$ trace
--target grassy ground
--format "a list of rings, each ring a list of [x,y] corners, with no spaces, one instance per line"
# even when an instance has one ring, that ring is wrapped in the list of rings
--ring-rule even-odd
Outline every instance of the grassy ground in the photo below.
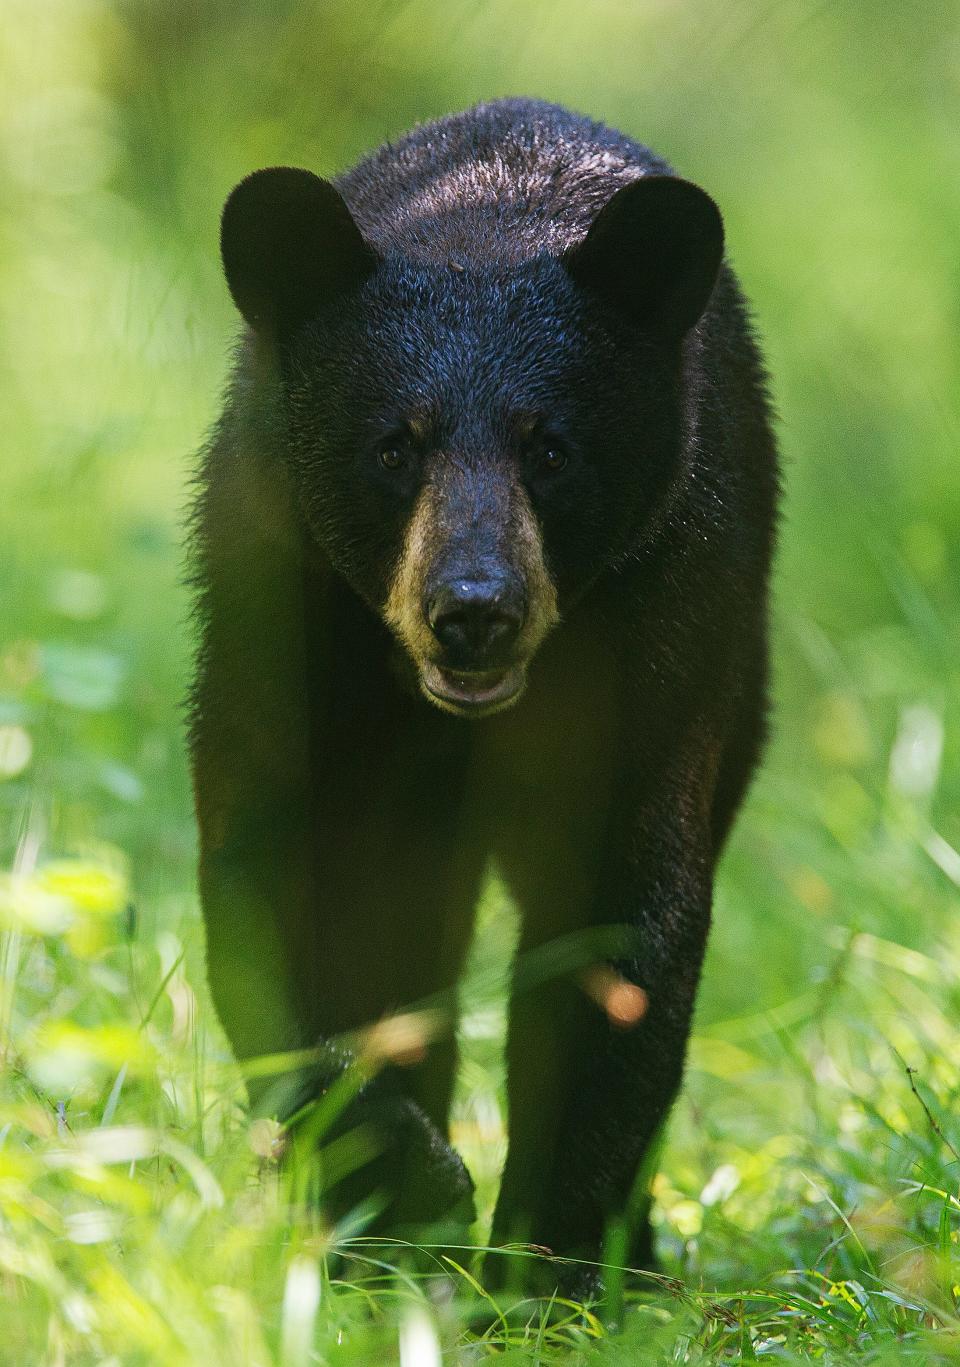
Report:
[[[957,13],[945,4],[642,5],[505,4],[204,4],[191,11],[146,0],[10,0],[0,54],[0,372],[4,436],[0,466],[0,856],[0,1363],[103,1364],[463,1363],[494,1353],[514,1362],[960,1361],[960,955],[956,932],[960,879],[958,343]],[[777,588],[775,741],[722,868],[715,925],[686,1082],[653,1183],[665,1278],[612,1273],[604,1309],[489,1306],[486,1339],[469,1333],[484,1303],[469,1250],[436,1250],[433,1274],[410,1273],[406,1254],[301,1210],[278,1159],[283,1137],[244,1116],[243,1088],[205,996],[191,816],[179,713],[191,643],[177,542],[190,455],[214,415],[232,320],[215,261],[216,209],[233,180],[254,165],[287,160],[329,171],[413,120],[508,90],[543,94],[604,115],[653,143],[716,193],[728,217],[733,258],[759,308],[781,412],[788,487]],[[509,898],[493,883],[484,900],[464,1006],[457,1132],[488,1218],[505,1141],[500,1098],[504,952],[513,932]]]

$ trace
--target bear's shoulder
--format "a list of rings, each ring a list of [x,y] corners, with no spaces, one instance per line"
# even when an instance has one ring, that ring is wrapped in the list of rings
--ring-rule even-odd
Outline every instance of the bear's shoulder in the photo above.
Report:
[[[670,166],[648,148],[602,123],[540,100],[510,98],[489,102],[418,127],[396,142],[386,144],[336,182],[366,238],[380,251],[441,261],[460,255],[465,265],[524,260],[544,252],[557,255],[583,237],[599,210],[619,187],[647,173],[670,174]]]

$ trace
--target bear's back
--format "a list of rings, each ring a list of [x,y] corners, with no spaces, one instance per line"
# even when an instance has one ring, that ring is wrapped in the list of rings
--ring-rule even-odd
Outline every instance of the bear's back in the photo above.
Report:
[[[542,101],[505,98],[419,127],[394,144],[386,144],[335,182],[368,241],[382,254],[396,253],[413,259],[473,267],[515,264],[544,252],[556,255],[583,237],[596,214],[618,188],[646,173],[669,174],[671,168],[648,149],[603,124]]]

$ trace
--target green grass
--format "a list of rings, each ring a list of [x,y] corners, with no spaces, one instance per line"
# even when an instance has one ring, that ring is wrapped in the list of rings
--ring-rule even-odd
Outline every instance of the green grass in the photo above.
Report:
[[[611,1272],[609,1302],[597,1310],[486,1300],[471,1270],[471,1250],[435,1248],[415,1268],[402,1246],[363,1239],[362,1223],[335,1230],[299,1198],[297,1177],[278,1162],[284,1143],[280,1128],[245,1116],[240,1078],[221,1041],[194,962],[198,927],[189,902],[152,936],[131,931],[125,870],[112,849],[91,850],[70,860],[37,861],[37,841],[26,831],[17,872],[2,886],[5,1074],[0,1099],[0,1278],[4,1310],[4,1361],[191,1363],[403,1362],[466,1361],[509,1346],[519,1362],[724,1361],[772,1354],[788,1360],[953,1361],[960,1358],[956,1102],[960,1086],[956,949],[924,953],[879,936],[823,921],[824,882],[804,889],[829,954],[827,970],[774,1008],[702,1026],[693,1043],[688,1079],[653,1188],[667,1277]],[[488,1218],[504,1139],[498,1097],[503,1002],[495,984],[509,911],[496,885],[487,894],[464,998],[464,1065],[454,1133],[479,1179],[480,1205]],[[910,859],[910,843],[895,827],[875,856],[887,870]],[[491,1326],[478,1341],[469,1329],[484,1311]]]
[[[209,0],[190,9],[142,0],[11,0],[0,48],[0,398],[0,861],[0,1280],[0,1361],[4,1364],[225,1364],[538,1362],[542,1363],[960,1362],[960,950],[956,932],[960,886],[960,516],[956,237],[960,192],[956,150],[958,15],[947,3],[650,4],[412,0],[371,5]],[[760,314],[782,419],[787,495],[776,589],[776,732],[725,861],[686,1081],[653,1180],[663,1278],[609,1270],[609,1301],[600,1310],[485,1300],[472,1250],[411,1251],[363,1239],[362,1222],[330,1230],[280,1158],[284,1136],[245,1115],[242,1085],[207,999],[180,707],[188,672],[190,629],[178,547],[190,456],[215,415],[233,317],[216,268],[216,213],[230,184],[253,165],[290,161],[329,171],[410,123],[489,93],[542,93],[605,116],[650,141],[719,197],[734,258]],[[483,1243],[505,1145],[502,1093],[503,978],[514,913],[495,882],[484,897],[463,1005],[455,1137],[477,1179]],[[358,1155],[326,1152],[326,1171]]]

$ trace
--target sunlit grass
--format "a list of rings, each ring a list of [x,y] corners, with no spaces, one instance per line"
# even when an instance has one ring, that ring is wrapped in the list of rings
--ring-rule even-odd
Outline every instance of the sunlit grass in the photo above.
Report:
[[[24,839],[20,865],[1,888],[4,1078],[0,1101],[0,1258],[9,1362],[24,1360],[45,1343],[53,1361],[295,1364],[322,1360],[428,1362],[514,1346],[528,1361],[631,1352],[689,1362],[788,1352],[802,1358],[859,1351],[875,1356],[960,1352],[956,1101],[960,1091],[960,1048],[956,1004],[960,965],[954,946],[922,953],[878,936],[825,926],[833,957],[827,977],[770,1011],[713,1024],[694,1039],[686,1094],[654,1185],[655,1213],[669,1277],[611,1273],[608,1305],[598,1308],[488,1298],[471,1249],[431,1248],[413,1260],[401,1245],[364,1239],[361,1218],[331,1229],[282,1166],[284,1130],[244,1114],[241,1076],[223,1048],[208,1006],[185,976],[183,945],[169,928],[152,943],[131,935],[122,860],[111,850],[48,861]],[[503,953],[505,904],[494,888],[486,902],[467,1001],[466,1062],[455,1131],[468,1156],[503,1153],[497,1092],[500,1001],[491,962]],[[402,1026],[363,1050],[364,1068],[409,1047],[412,1025]],[[497,1171],[480,1162],[480,1206],[489,1210]]]

